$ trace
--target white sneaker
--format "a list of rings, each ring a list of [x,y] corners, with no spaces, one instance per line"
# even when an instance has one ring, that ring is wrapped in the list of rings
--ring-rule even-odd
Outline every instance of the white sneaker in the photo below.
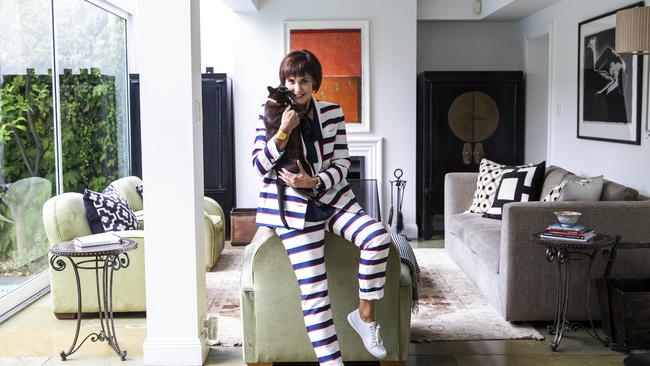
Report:
[[[366,349],[374,356],[378,359],[382,359],[387,356],[387,352],[379,333],[380,326],[375,322],[368,323],[363,321],[360,316],[358,309],[348,314],[347,318],[349,323],[356,332],[358,333],[362,340]]]

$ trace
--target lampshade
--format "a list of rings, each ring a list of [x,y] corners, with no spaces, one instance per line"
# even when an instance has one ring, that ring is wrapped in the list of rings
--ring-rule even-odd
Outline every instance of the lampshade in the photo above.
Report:
[[[650,54],[650,7],[635,7],[616,12],[616,36],[615,40],[616,52],[620,54]]]

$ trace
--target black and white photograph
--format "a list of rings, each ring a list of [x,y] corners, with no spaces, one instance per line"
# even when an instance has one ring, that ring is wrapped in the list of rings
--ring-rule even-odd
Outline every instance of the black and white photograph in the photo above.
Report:
[[[637,56],[617,54],[615,46],[616,13],[620,8],[610,12],[579,23],[579,49],[578,72],[579,77],[578,94],[578,113],[577,138],[633,144],[640,144],[640,130],[642,110],[642,59]],[[623,8],[624,9],[643,5],[642,2]]]

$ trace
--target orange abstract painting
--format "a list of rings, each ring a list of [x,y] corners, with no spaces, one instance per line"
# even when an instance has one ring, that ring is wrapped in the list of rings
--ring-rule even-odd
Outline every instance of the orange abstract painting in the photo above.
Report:
[[[343,110],[348,123],[361,123],[361,97],[362,84],[361,29],[293,29],[290,33],[290,51],[305,49],[309,50],[317,56],[323,66],[323,81],[319,90],[315,95],[317,99],[339,104]]]

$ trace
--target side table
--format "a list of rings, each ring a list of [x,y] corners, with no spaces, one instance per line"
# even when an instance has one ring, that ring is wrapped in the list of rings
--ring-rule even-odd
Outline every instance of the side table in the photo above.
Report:
[[[121,350],[115,332],[112,304],[112,297],[113,291],[112,287],[114,271],[128,267],[130,262],[127,252],[134,250],[138,245],[136,241],[123,238],[120,244],[100,246],[81,249],[77,249],[71,241],[61,243],[53,246],[50,250],[52,254],[50,264],[54,271],[63,271],[67,266],[64,258],[68,259],[74,271],[77,293],[77,321],[74,339],[68,351],[61,351],[60,356],[63,361],[81,347],[86,340],[107,342],[120,358],[124,361],[127,354],[126,350]],[[79,270],[95,270],[98,311],[101,327],[100,331],[89,334],[78,344],[82,313],[82,303],[81,286],[79,274]],[[77,262],[72,258],[80,258]]]
[[[543,239],[539,236],[543,233],[539,232],[532,235],[529,239],[534,242],[544,246],[546,250],[546,258],[548,262],[557,261],[557,304],[554,322],[549,333],[555,336],[549,347],[555,352],[559,347],[565,330],[577,329],[581,324],[569,322],[566,318],[566,313],[568,308],[570,288],[570,260],[588,260],[589,264],[587,276],[587,296],[588,316],[592,331],[585,329],[589,335],[606,344],[607,342],[596,333],[591,316],[590,281],[593,262],[601,249],[605,258],[609,259],[611,252],[610,248],[614,246],[617,241],[609,235],[598,234],[587,242],[581,242],[558,239],[557,240]]]

